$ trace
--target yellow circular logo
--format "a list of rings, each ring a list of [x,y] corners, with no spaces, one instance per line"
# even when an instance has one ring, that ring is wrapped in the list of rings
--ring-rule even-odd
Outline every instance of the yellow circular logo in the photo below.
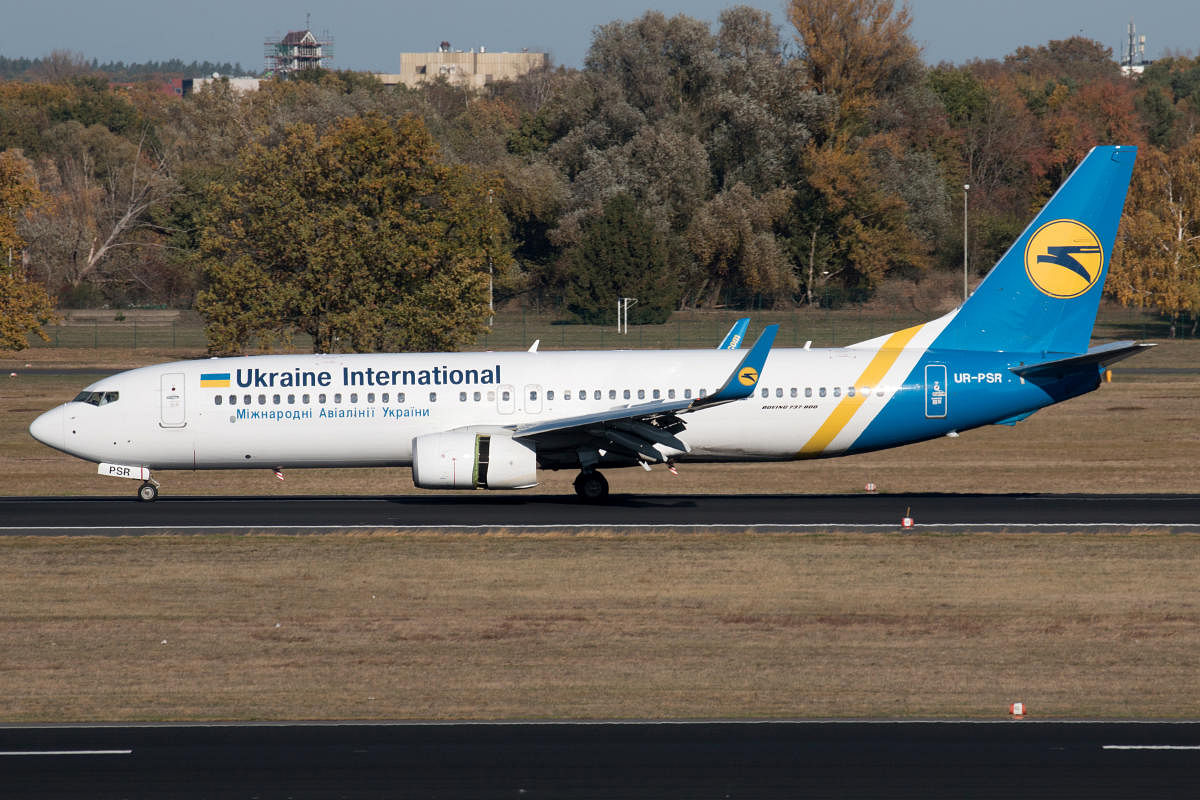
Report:
[[[1025,249],[1025,270],[1033,285],[1048,296],[1063,299],[1078,297],[1090,289],[1099,278],[1104,262],[1103,249],[1097,236],[1089,227],[1075,220],[1057,220],[1045,224],[1032,235]]]
[[[741,384],[745,386],[752,386],[758,381],[758,371],[752,367],[745,367],[739,372],[738,379]]]

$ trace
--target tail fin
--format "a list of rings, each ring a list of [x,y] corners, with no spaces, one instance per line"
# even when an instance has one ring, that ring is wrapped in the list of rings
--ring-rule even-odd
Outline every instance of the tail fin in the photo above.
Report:
[[[1102,146],[1093,148],[953,317],[932,346],[936,348],[1082,354],[1088,347],[1136,155],[1136,147]]]

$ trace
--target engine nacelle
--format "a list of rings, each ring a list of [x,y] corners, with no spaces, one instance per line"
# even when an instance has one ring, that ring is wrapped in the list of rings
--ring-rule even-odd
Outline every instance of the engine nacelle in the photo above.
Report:
[[[417,487],[427,489],[516,489],[537,486],[536,454],[532,447],[514,440],[507,433],[490,433],[467,429],[426,435],[414,438],[412,448],[412,464],[413,482]]]

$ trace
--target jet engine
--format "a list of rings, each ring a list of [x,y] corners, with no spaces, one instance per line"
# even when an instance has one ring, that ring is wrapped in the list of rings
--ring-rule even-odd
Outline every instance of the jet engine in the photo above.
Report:
[[[515,440],[506,432],[492,433],[466,429],[420,436],[413,439],[412,454],[413,483],[420,489],[513,489],[534,487],[537,483],[536,471],[537,463],[536,454],[532,446]]]

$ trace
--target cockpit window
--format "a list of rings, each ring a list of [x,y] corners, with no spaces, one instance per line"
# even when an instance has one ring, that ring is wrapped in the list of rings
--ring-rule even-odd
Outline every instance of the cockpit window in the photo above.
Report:
[[[73,402],[80,402],[90,404],[96,406],[101,406],[116,402],[119,398],[119,392],[115,391],[84,391],[75,397]]]

